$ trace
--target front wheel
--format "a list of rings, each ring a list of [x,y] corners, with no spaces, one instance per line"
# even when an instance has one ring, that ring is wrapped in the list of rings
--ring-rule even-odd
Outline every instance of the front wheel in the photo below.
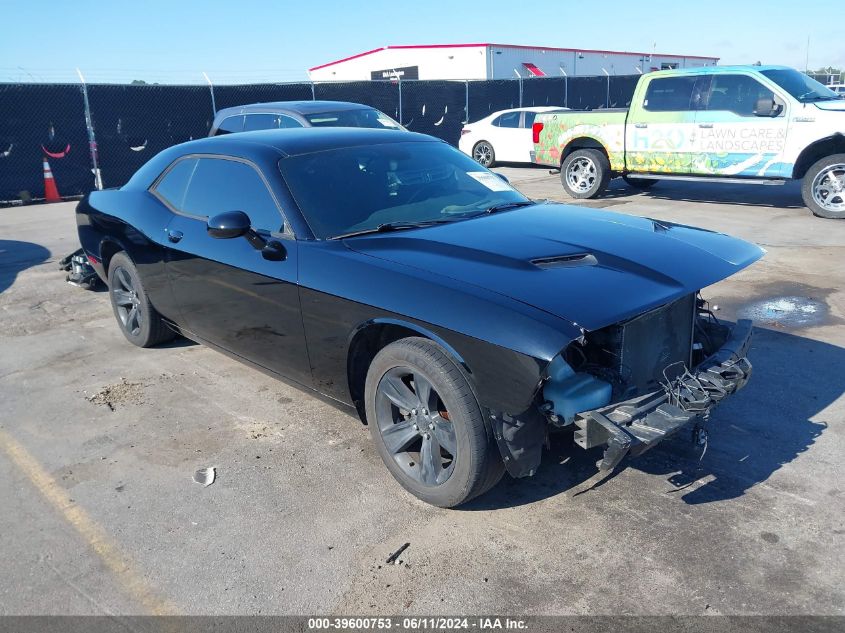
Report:
[[[805,175],[802,184],[802,197],[806,206],[817,216],[832,219],[838,219],[845,218],[845,154],[836,154],[821,159],[812,165]]]
[[[603,152],[593,149],[576,149],[563,160],[560,173],[563,186],[569,195],[578,199],[585,199],[596,198],[605,191],[611,176],[609,161]]]
[[[414,337],[400,340],[385,347],[374,358],[368,371],[365,389],[366,416],[376,448],[389,471],[404,488],[423,501],[441,507],[454,507],[481,494],[496,484],[504,473],[504,467],[478,404],[464,374],[439,346],[427,339]]]

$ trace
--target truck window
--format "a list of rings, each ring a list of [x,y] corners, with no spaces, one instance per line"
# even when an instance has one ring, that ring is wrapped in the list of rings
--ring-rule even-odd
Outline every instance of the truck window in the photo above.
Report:
[[[652,79],[647,88],[646,95],[643,105],[644,109],[657,112],[670,111],[683,111],[690,110],[693,92],[698,78],[697,76],[678,76]]]
[[[707,111],[729,111],[742,116],[754,116],[758,100],[764,98],[770,100],[774,98],[773,92],[752,77],[745,75],[723,74],[713,76],[706,106]]]

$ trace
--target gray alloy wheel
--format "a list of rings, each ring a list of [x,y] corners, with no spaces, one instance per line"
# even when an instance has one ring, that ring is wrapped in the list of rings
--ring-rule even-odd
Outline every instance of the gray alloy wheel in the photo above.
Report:
[[[595,149],[576,149],[565,158],[561,166],[560,178],[564,188],[570,196],[580,199],[597,198],[606,188],[611,176],[609,161],[603,152]]]
[[[143,317],[140,307],[140,301],[132,279],[126,269],[116,265],[113,280],[113,285],[110,289],[111,297],[116,309],[117,317],[124,330],[132,336],[139,336]]]
[[[802,185],[802,196],[806,205],[816,216],[833,219],[845,218],[845,154],[838,154],[821,159],[811,166],[804,178]]]
[[[453,507],[483,493],[498,482],[504,471],[504,466],[485,419],[466,378],[461,370],[436,343],[424,338],[407,338],[388,345],[377,354],[369,368],[365,389],[366,416],[376,448],[389,471],[405,489],[426,502],[443,507]]]
[[[445,482],[452,474],[457,447],[455,431],[448,412],[440,396],[429,380],[420,370],[409,367],[393,367],[380,379],[376,396],[376,421],[381,438],[395,462],[405,474],[423,486],[436,486]]]
[[[150,302],[141,282],[135,265],[125,252],[119,252],[113,256],[109,264],[108,278],[109,294],[114,313],[122,332],[128,341],[140,347],[150,347],[174,338],[176,333],[166,324]]]
[[[486,141],[480,141],[473,146],[472,158],[481,165],[488,168],[493,166],[495,162],[495,153],[491,144]]]

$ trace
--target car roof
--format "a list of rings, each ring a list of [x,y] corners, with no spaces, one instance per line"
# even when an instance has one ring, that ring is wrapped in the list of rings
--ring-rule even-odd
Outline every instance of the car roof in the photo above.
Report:
[[[308,114],[365,109],[371,108],[363,104],[339,101],[308,100],[306,101],[280,101],[245,104],[219,110],[217,114],[217,118],[253,112],[259,112]]]
[[[684,75],[693,74],[711,74],[727,72],[736,72],[740,71],[749,72],[758,72],[770,70],[796,70],[788,66],[772,65],[726,65],[722,66],[707,66],[678,69],[669,69],[657,71],[652,71],[649,75],[660,74]]]
[[[444,142],[439,139],[422,134],[397,130],[365,128],[323,127],[311,128],[272,129],[230,134],[199,139],[179,145],[183,154],[204,153],[242,155],[258,152],[274,151],[285,156],[291,156],[339,148],[366,145],[378,145],[407,142]]]

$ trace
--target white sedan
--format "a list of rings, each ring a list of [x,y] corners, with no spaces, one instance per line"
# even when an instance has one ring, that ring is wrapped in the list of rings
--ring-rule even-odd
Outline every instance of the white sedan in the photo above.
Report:
[[[532,125],[537,113],[567,109],[562,107],[547,106],[545,107],[527,107],[498,111],[474,123],[468,124],[462,128],[458,146],[460,150],[485,167],[491,167],[497,162],[531,162],[529,153],[533,150],[532,133]]]

